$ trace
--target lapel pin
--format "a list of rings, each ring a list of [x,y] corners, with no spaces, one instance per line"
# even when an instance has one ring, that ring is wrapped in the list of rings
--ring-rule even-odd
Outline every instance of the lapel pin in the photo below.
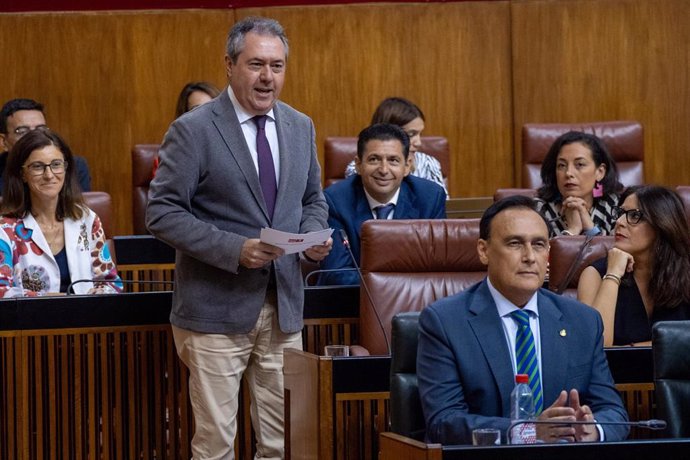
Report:
[[[568,334],[567,333],[565,329],[561,329],[559,333],[561,337],[564,337]]]

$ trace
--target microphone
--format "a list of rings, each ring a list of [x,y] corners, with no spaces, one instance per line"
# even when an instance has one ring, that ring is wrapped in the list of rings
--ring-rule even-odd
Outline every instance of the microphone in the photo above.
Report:
[[[96,283],[105,284],[115,284],[119,283],[126,284],[136,284],[140,285],[145,284],[153,285],[154,284],[159,284],[175,286],[173,281],[138,280],[121,280],[117,281],[113,280],[95,279],[80,279],[74,281],[69,284],[66,290],[66,295],[71,295],[75,294],[73,287],[75,285],[88,282],[96,284]]]
[[[318,275],[324,273],[343,272],[352,271],[356,271],[356,269],[354,268],[338,268],[334,269],[324,269],[314,270],[310,272],[305,276],[304,281],[304,286],[309,286],[309,281],[313,276]]]
[[[667,428],[667,422],[664,420],[654,419],[635,421],[572,421],[568,422],[564,421],[536,420],[517,420],[511,423],[507,430],[507,438],[508,444],[512,444],[512,431],[515,427],[526,424],[543,425],[558,425],[562,426],[579,425],[619,426],[638,427],[653,430],[661,430]]]
[[[363,288],[371,305],[384,338],[388,355],[391,356],[391,346],[380,316],[364,278],[360,268],[352,252],[348,236],[344,229],[339,229],[341,238],[346,249],[361,281],[361,285]]]

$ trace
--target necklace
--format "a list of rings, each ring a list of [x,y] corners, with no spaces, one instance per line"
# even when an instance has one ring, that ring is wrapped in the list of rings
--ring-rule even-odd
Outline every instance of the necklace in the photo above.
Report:
[[[46,224],[42,224],[37,221],[42,232],[45,238],[48,243],[52,253],[57,255],[64,245],[63,233],[64,229],[64,225],[60,222],[54,223],[49,226]]]

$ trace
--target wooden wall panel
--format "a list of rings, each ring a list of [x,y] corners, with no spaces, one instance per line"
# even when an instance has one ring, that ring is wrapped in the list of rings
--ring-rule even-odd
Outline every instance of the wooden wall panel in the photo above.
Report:
[[[452,196],[474,196],[491,194],[498,185],[506,186],[513,183],[512,156],[512,118],[510,70],[510,11],[508,2],[461,2],[463,3],[347,5],[297,8],[243,9],[237,10],[238,18],[248,15],[271,15],[285,25],[290,39],[291,51],[283,99],[313,117],[316,125],[319,149],[327,136],[354,136],[368,124],[375,108],[382,99],[389,96],[404,96],[417,103],[426,114],[426,135],[442,135],[448,137],[452,156],[450,191]]]
[[[629,119],[642,121],[645,129],[645,173],[647,182],[672,186],[690,183],[690,36],[690,2],[683,0],[600,0],[554,1],[529,0],[512,3],[512,29],[516,143],[516,152],[520,150],[519,127],[528,122],[573,122]]]
[[[320,151],[327,135],[354,135],[367,124],[374,108],[383,97],[401,95],[419,103],[428,118],[426,134],[448,136],[452,154],[451,196],[484,196],[518,183],[520,127],[526,122],[638,119],[645,125],[647,181],[670,185],[690,184],[690,131],[687,127],[690,116],[690,3],[685,0],[511,0],[474,2],[326,5],[216,10],[182,10],[129,12],[0,14],[0,41],[7,52],[0,54],[0,102],[19,96],[36,98],[46,104],[49,124],[68,139],[75,152],[86,157],[91,167],[94,187],[113,195],[115,233],[131,232],[130,150],[134,143],[159,143],[173,115],[176,96],[184,82],[203,78],[223,87],[226,81],[223,63],[225,34],[235,18],[257,13],[275,17],[286,26],[292,47],[283,99],[314,118]]]
[[[184,84],[191,80],[206,79],[222,87],[225,83],[223,56],[225,34],[235,18],[232,10],[183,10],[177,11],[39,14],[0,14],[0,41],[9,52],[0,55],[3,83],[0,87],[0,103],[15,97],[30,97],[45,104],[49,126],[65,137],[75,153],[86,157],[91,170],[93,190],[106,190],[113,196],[114,234],[127,234],[131,232],[131,146],[136,143],[159,143],[174,115],[177,95]]]

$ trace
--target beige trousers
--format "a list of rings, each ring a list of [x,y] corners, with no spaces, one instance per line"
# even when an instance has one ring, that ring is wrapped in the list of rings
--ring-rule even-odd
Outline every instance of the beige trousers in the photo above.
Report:
[[[266,300],[254,329],[247,334],[208,334],[172,327],[178,355],[190,370],[189,389],[196,427],[192,443],[193,460],[234,460],[234,446],[240,382],[244,373],[250,391],[252,424],[257,438],[257,451],[255,459],[284,459],[283,349],[288,348],[302,349],[301,332],[286,334],[280,330],[276,305],[275,291]]]

